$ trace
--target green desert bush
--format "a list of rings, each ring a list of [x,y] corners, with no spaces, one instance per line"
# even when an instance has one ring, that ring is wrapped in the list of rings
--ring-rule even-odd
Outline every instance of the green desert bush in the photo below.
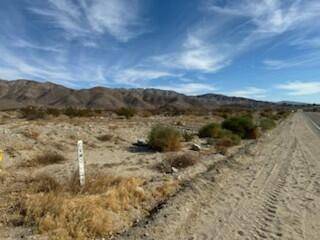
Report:
[[[71,107],[69,107],[64,110],[64,114],[71,118],[76,117],[91,117],[95,115],[96,115],[94,111],[94,110],[86,108],[82,109],[75,108]]]
[[[198,134],[200,138],[214,138],[218,137],[221,130],[221,126],[219,124],[215,123],[211,123],[204,126],[200,129]]]
[[[137,112],[134,108],[127,107],[123,107],[121,108],[116,111],[116,114],[120,116],[124,116],[127,120],[128,119],[134,116]]]
[[[276,125],[276,122],[272,119],[268,118],[264,118],[260,121],[260,125],[259,123],[261,129],[264,131],[273,129]]]
[[[180,132],[176,129],[172,127],[168,126],[161,125],[157,125],[152,128],[148,138],[148,143],[150,146],[152,148],[159,151],[176,151],[180,149],[181,147],[181,140],[182,138]]]
[[[42,108],[32,107],[27,107],[20,109],[22,116],[22,117],[28,120],[31,120],[44,119],[46,115],[46,113]]]
[[[221,129],[219,136],[219,139],[218,139],[216,144],[220,146],[230,147],[232,146],[239,145],[241,143],[241,139],[239,135],[235,134],[230,131],[225,129]]]
[[[254,139],[257,137],[255,137],[257,130],[256,131],[257,128],[253,122],[254,121],[250,118],[246,116],[242,116],[240,117],[234,117],[227,119],[222,123],[222,127],[231,131],[235,134],[239,135],[242,139]]]
[[[56,108],[47,108],[46,111],[47,114],[52,116],[57,117],[61,114],[61,110]]]

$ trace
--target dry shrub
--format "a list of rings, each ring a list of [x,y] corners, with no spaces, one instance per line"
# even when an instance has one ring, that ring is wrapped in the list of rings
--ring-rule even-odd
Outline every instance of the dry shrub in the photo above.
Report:
[[[14,208],[18,214],[13,220],[16,225],[21,225],[33,227],[41,234],[46,234],[51,239],[93,239],[107,237],[120,232],[131,226],[137,218],[148,214],[158,203],[163,201],[176,192],[179,185],[177,181],[169,182],[154,187],[147,191],[144,179],[133,177],[119,177],[107,176],[102,174],[88,175],[86,185],[81,189],[74,174],[69,183],[60,184],[50,177],[45,175],[40,175],[26,182],[26,186],[19,197],[15,199]]]
[[[38,175],[34,178],[30,179],[27,186],[28,190],[29,191],[35,193],[43,193],[56,192],[62,190],[62,186],[53,178],[48,175],[44,174],[39,174],[41,175]]]
[[[113,137],[113,135],[109,134],[105,134],[97,137],[98,140],[103,142],[108,141],[110,141]]]
[[[163,185],[157,187],[153,193],[153,196],[158,199],[161,200],[166,199],[175,193],[179,187],[179,182],[177,181],[172,180],[172,181],[165,182]]]
[[[139,115],[145,118],[148,118],[152,116],[154,114],[150,111],[146,110],[141,110],[139,113]]]
[[[192,141],[195,135],[195,134],[187,132],[188,131],[184,131],[183,134],[183,139],[187,142],[188,142]]]
[[[20,110],[22,117],[28,120],[32,120],[43,119],[46,117],[46,111],[45,113],[44,109],[30,106],[31,107],[27,107],[20,109]]]
[[[120,116],[124,116],[127,119],[132,118],[135,114],[136,116],[137,111],[133,108],[130,107],[126,108],[128,107],[123,107],[119,109],[116,112],[116,114]]]
[[[28,130],[21,133],[25,136],[25,137],[33,139],[33,140],[37,140],[40,134],[37,132],[33,130]]]
[[[47,152],[37,156],[28,162],[27,161],[27,166],[32,166],[47,165],[60,163],[66,161],[65,157],[62,155],[58,153],[52,152]]]
[[[252,129],[248,132],[248,137],[246,138],[251,139],[258,139],[261,135],[261,130],[260,132],[259,128],[256,127]]]
[[[185,153],[185,154],[174,155],[167,158],[165,161],[167,161],[171,167],[174,167],[178,169],[185,168],[192,166],[199,162],[199,158],[198,157],[194,155],[189,153]]]
[[[149,135],[148,142],[151,148],[155,149],[155,150],[167,152],[165,151],[176,151],[180,149],[181,147],[181,135],[179,131],[173,127],[160,125],[155,125],[152,129]]]
[[[223,145],[216,145],[216,148],[215,146],[217,153],[223,154],[221,155],[226,155],[228,152],[228,147],[227,147]]]
[[[84,108],[84,109],[69,107],[65,109],[64,108],[63,112],[65,115],[71,118],[78,117],[91,117],[97,115],[95,111],[92,109]]]
[[[67,184],[63,187],[59,184],[53,184],[53,180],[46,176],[42,176],[34,179],[30,182],[31,188],[31,193],[25,195],[25,197],[20,199],[20,213],[23,217],[23,225],[36,226],[40,233],[47,233],[55,239],[86,239],[107,236],[119,231],[132,221],[129,211],[141,208],[144,202],[147,198],[147,195],[142,187],[144,180],[132,177],[126,178],[97,175],[89,178],[86,184],[80,191],[80,187],[77,193],[68,188],[76,183]],[[44,188],[47,182],[53,188]],[[40,183],[36,182],[40,179]]]
[[[199,162],[199,158],[194,154],[186,153],[184,154],[180,154],[170,155],[166,158],[157,166],[160,171],[163,172],[168,173],[172,173],[172,168],[181,169],[189,167],[194,165],[198,163]]]

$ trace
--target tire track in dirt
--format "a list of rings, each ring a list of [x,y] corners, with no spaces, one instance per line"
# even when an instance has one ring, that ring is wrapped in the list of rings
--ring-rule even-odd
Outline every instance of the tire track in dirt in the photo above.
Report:
[[[320,138],[309,128],[302,114],[298,113],[278,126],[272,133],[261,140],[257,145],[249,147],[246,152],[228,160],[228,164],[219,168],[219,173],[214,169],[200,176],[187,188],[167,203],[163,209],[147,223],[132,229],[118,239],[195,239],[199,240],[226,239],[315,239],[320,235],[319,223],[320,219],[319,172],[319,162],[320,150],[313,147],[320,143]],[[312,140],[313,145],[308,144]],[[319,212],[314,212],[315,208]]]

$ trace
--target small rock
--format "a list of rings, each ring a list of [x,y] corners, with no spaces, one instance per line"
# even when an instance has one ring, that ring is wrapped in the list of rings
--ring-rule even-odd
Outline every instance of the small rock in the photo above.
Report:
[[[178,171],[178,169],[174,167],[171,168],[173,173],[177,173]]]
[[[200,151],[201,150],[201,146],[197,144],[193,143],[191,147],[191,150],[196,151]]]
[[[147,146],[147,143],[145,139],[138,139],[136,143],[134,143],[134,145],[143,147]]]

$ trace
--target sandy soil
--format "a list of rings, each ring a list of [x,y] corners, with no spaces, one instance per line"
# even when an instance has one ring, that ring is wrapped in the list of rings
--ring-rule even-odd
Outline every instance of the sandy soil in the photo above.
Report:
[[[107,175],[129,177],[137,177],[145,179],[147,183],[146,188],[147,190],[170,181],[189,181],[200,173],[205,172],[209,166],[224,156],[215,153],[214,147],[206,145],[206,141],[196,138],[192,141],[203,146],[201,153],[190,151],[191,142],[185,142],[180,153],[189,152],[196,155],[201,159],[208,155],[212,156],[206,161],[201,161],[196,166],[181,170],[177,173],[168,174],[161,171],[156,167],[171,153],[153,152],[146,148],[141,148],[133,146],[137,139],[146,139],[151,127],[157,123],[170,124],[180,129],[192,132],[209,122],[221,120],[215,117],[187,116],[175,117],[153,116],[148,118],[136,117],[129,120],[113,116],[70,119],[64,116],[44,120],[28,121],[21,119],[17,113],[8,113],[0,112],[0,149],[5,151],[5,158],[0,178],[0,239],[18,239],[22,237],[26,239],[38,239],[40,236],[34,236],[31,230],[19,227],[6,227],[1,221],[6,221],[6,215],[9,205],[8,196],[18,191],[26,179],[42,174],[47,174],[62,184],[71,177],[77,168],[76,146],[77,140],[82,139],[84,144],[86,167],[87,174],[94,173],[98,171]],[[57,152],[66,157],[66,161],[61,163],[34,167],[26,166],[27,162],[46,152]],[[110,140],[104,141],[99,140],[98,137],[105,134],[113,136]],[[141,214],[137,213],[136,217],[140,218]],[[230,151],[236,151],[240,146]]]
[[[303,113],[297,113],[284,122],[267,136],[261,139],[258,144],[250,144],[241,152],[219,166],[213,166],[185,186],[181,192],[161,209],[148,219],[124,234],[120,235],[117,239],[195,239],[199,240],[212,239],[298,239],[315,240],[320,238],[320,137],[317,131]]]
[[[84,140],[87,171],[102,171],[108,174],[118,176],[136,176],[143,177],[151,185],[163,183],[171,179],[180,179],[182,186],[178,193],[165,204],[159,206],[145,219],[141,220],[128,230],[115,237],[119,239],[200,239],[308,239],[320,239],[320,135],[304,114],[298,113],[281,123],[278,127],[261,138],[258,142],[244,141],[242,145],[231,149],[228,156],[217,155],[213,148],[206,145],[204,141],[196,138],[193,142],[202,144],[203,150],[199,153],[200,163],[175,174],[165,174],[155,167],[166,157],[168,153],[156,153],[131,146],[138,138],[146,138],[151,126],[159,122],[175,125],[184,130],[195,131],[206,123],[216,119],[196,116],[135,118],[131,120],[120,119],[114,116],[86,119],[70,119],[62,117],[47,120],[27,121],[1,112],[0,119],[0,149],[5,149],[4,171],[9,174],[5,181],[0,181],[0,215],[5,211],[5,194],[10,183],[16,185],[21,177],[35,176],[40,173],[48,173],[60,182],[69,177],[76,168],[76,141],[80,139]],[[56,151],[66,156],[67,161],[61,164],[54,164],[46,166],[24,167],[23,163],[46,151]],[[19,228],[8,228],[0,225],[0,239],[42,239],[32,234],[31,229]],[[112,140],[104,142],[96,138],[104,134],[112,134]],[[185,143],[181,152],[190,152],[190,143]]]

